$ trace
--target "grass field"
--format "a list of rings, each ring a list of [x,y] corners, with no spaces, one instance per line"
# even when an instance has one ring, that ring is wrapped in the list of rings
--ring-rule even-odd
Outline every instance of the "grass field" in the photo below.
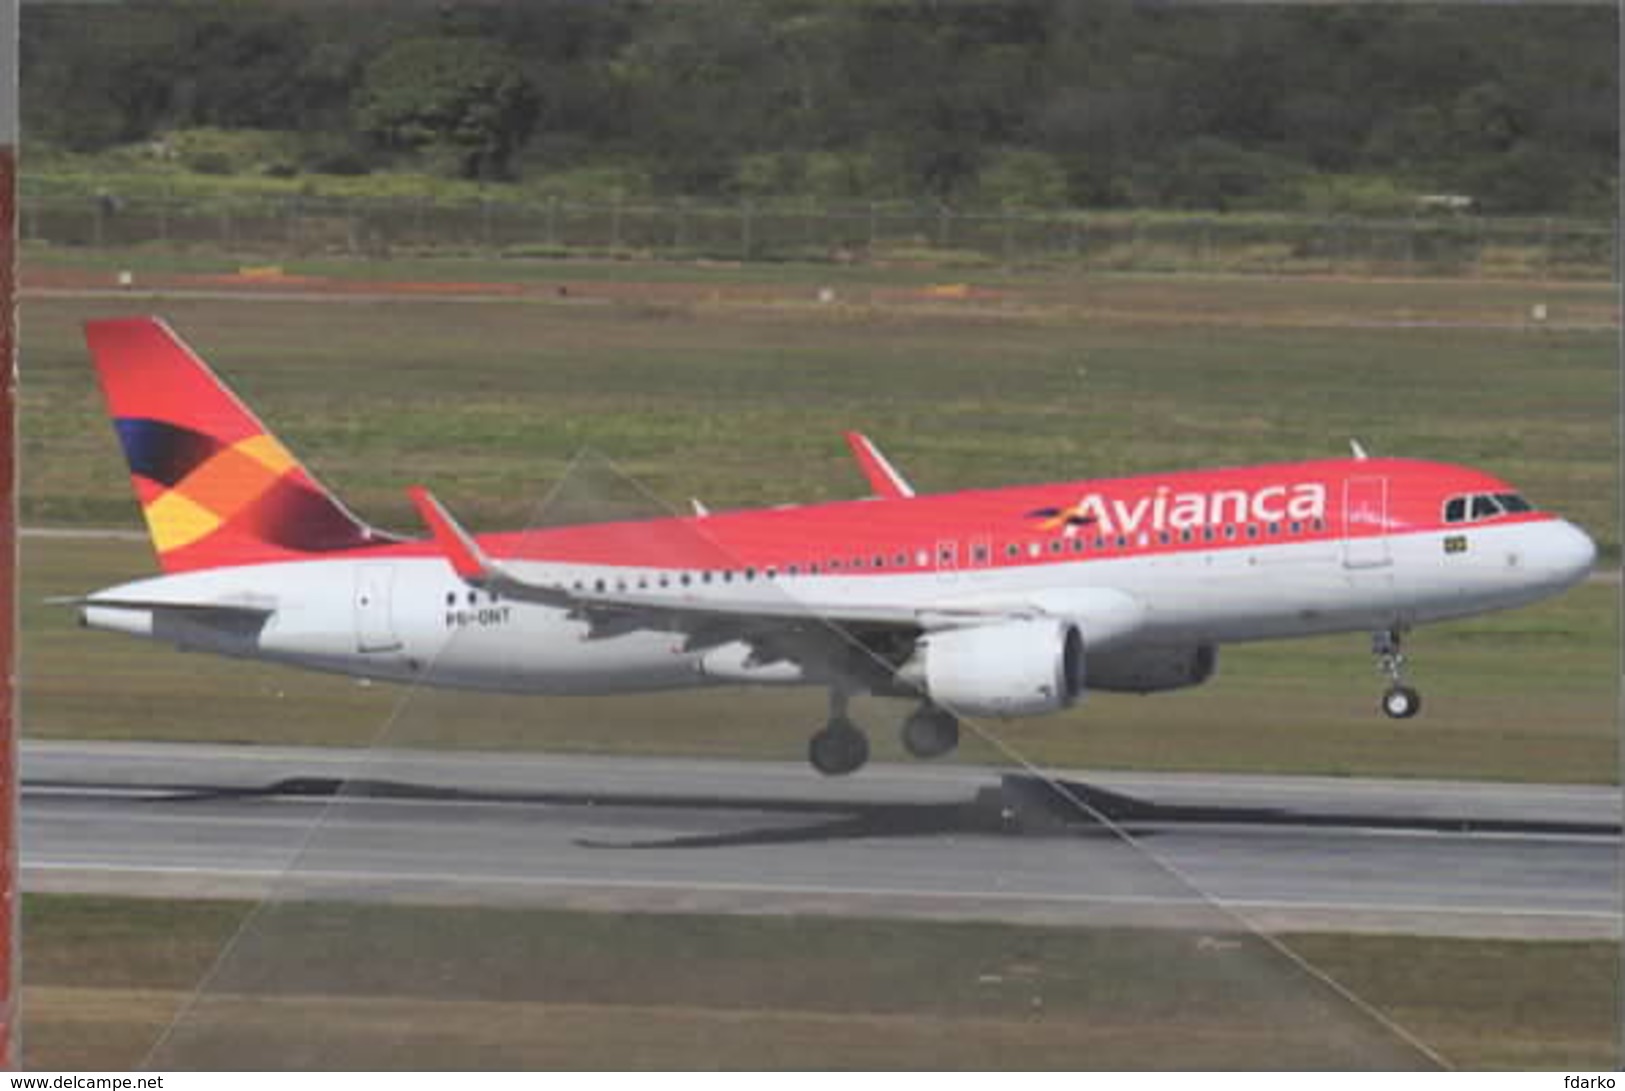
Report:
[[[314,468],[374,522],[412,529],[401,486],[423,480],[481,529],[528,522],[581,447],[594,447],[672,508],[697,494],[716,507],[858,495],[862,485],[838,438],[849,426],[869,429],[922,488],[937,489],[1338,453],[1353,434],[1375,451],[1479,463],[1516,481],[1534,500],[1580,519],[1618,559],[1613,330],[1519,328],[1537,294],[1559,324],[1617,322],[1613,295],[1603,286],[1058,277],[1013,270],[980,275],[959,303],[928,292],[942,270],[445,262],[288,266],[288,271],[355,281],[524,279],[536,298],[488,304],[33,298],[23,308],[24,522],[136,529],[139,522],[76,327],[88,315],[156,310],[172,320]],[[210,1026],[214,1062],[364,1066],[883,1067],[1405,1066],[1417,1059],[1256,940],[1179,934],[841,920],[640,916],[292,905],[265,908],[189,1027]],[[967,738],[960,759],[991,762],[1012,750],[1038,764],[1610,782],[1616,775],[1617,587],[1591,583],[1541,607],[1421,631],[1411,646],[1428,710],[1404,725],[1375,714],[1378,681],[1360,635],[1224,650],[1219,677],[1199,691],[1148,698],[1093,697],[1070,714],[998,728],[998,743]],[[546,749],[796,758],[823,712],[819,693],[748,692],[548,701],[421,693],[179,653],[74,628],[71,611],[42,602],[152,571],[148,547],[129,541],[27,538],[23,546],[24,726],[30,736]],[[1597,1068],[1614,1066],[1617,944],[1523,943],[1305,935],[1285,938],[1292,950],[1460,1067]],[[30,896],[25,907],[26,1059],[31,1068],[121,1068],[140,1061],[243,918],[244,905]],[[896,757],[896,706],[859,702],[881,758]],[[192,258],[168,273],[229,273],[220,260]],[[108,256],[100,271],[148,265],[136,254]],[[829,283],[840,302],[820,307],[811,296]]]
[[[838,271],[840,293],[870,302],[817,307],[795,268],[536,265],[537,277],[607,278],[599,304],[35,299],[23,310],[24,522],[138,527],[120,455],[103,416],[76,326],[90,314],[160,310],[230,378],[269,423],[363,514],[388,527],[414,529],[402,486],[426,481],[478,529],[526,524],[583,446],[602,451],[642,489],[650,512],[699,496],[715,507],[859,495],[862,484],[838,437],[844,427],[865,427],[925,490],[1338,453],[1353,434],[1374,451],[1478,463],[1506,475],[1537,501],[1579,519],[1617,556],[1613,332],[1476,329],[1470,323],[1516,321],[1531,285],[1060,277],[1009,273],[991,302],[885,295],[870,269]],[[1580,780],[1614,778],[1617,612],[1614,588],[1592,585],[1538,608],[1422,632],[1413,642],[1416,676],[1430,702],[1422,719],[1398,725],[1373,714],[1379,686],[1360,635],[1224,651],[1219,678],[1199,691],[1146,698],[1094,698],[1069,715],[999,727],[999,738],[1030,760],[1054,764]],[[530,747],[796,757],[823,710],[817,693],[704,693],[644,699],[520,701],[402,691],[177,654],[71,628],[71,612],[37,603],[150,571],[146,549],[129,543],[30,541],[25,549],[27,731],[38,736]],[[497,272],[493,264],[324,265],[327,276],[479,279]],[[1599,288],[1546,286],[1553,317],[1608,321],[1615,303]],[[882,756],[895,754],[888,708],[864,709]],[[971,742],[964,757],[989,761],[995,749]],[[605,492],[634,488],[599,474]]]
[[[1261,940],[1221,933],[854,920],[365,907],[292,903],[259,909],[158,1060],[179,1067],[740,1067],[1243,1068],[1412,1067],[1426,1058]],[[1284,937],[1285,946],[1454,1066],[1466,1068],[1612,1068],[1616,944],[1507,942],[1317,935]],[[34,896],[26,900],[25,1059],[29,1068],[120,1069],[139,1063],[244,919],[246,904]]]
[[[23,308],[24,519],[57,523],[130,523],[127,492],[89,374],[77,324],[89,315],[160,309],[353,504],[382,523],[412,524],[400,487],[415,477],[433,481],[475,521],[521,523],[582,446],[598,449],[672,506],[697,493],[717,507],[854,495],[860,486],[838,437],[844,427],[870,430],[922,488],[940,489],[1342,453],[1352,435],[1377,452],[1481,463],[1507,476],[1539,502],[1573,515],[1617,552],[1613,330],[1553,332],[1393,325],[1397,322],[1520,321],[1536,288],[1496,286],[1122,279],[1040,282],[1001,304],[817,307],[807,299],[734,302],[728,291],[615,299],[602,306],[436,303],[325,305],[293,302],[33,300]],[[1551,314],[1605,315],[1607,294],[1574,287],[1551,290]]]

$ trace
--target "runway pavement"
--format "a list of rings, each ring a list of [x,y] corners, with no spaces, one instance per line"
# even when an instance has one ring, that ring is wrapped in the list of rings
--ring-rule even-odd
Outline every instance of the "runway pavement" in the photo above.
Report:
[[[1066,773],[1055,784],[1021,770],[926,765],[872,766],[853,778],[827,781],[800,765],[695,760],[119,743],[26,743],[22,751],[24,889],[182,896],[295,897],[709,912],[797,912],[1075,923],[1091,922],[1516,937],[1617,938],[1620,934],[1620,794],[1603,787],[1236,776]]]

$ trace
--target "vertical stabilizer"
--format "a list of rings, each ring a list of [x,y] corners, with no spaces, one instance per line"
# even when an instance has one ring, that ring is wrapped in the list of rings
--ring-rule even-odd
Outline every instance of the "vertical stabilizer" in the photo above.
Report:
[[[165,323],[151,316],[90,321],[85,334],[160,564],[165,572],[286,560],[383,544],[395,540],[364,525],[309,473]]]

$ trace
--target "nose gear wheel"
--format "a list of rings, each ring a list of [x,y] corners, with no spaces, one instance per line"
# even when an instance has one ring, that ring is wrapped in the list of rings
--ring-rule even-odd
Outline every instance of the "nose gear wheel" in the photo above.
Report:
[[[1408,719],[1415,716],[1421,709],[1421,697],[1418,691],[1405,683],[1404,674],[1406,659],[1402,649],[1403,631],[1398,627],[1373,633],[1372,652],[1377,658],[1379,670],[1388,678],[1390,685],[1383,695],[1379,705],[1383,713],[1391,719]]]

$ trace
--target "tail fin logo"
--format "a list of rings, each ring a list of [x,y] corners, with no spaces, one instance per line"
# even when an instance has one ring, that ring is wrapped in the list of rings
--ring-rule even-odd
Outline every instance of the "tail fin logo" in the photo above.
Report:
[[[164,324],[154,319],[117,319],[88,323],[87,333],[113,421],[156,552],[165,571],[285,559],[295,555],[373,547],[398,541],[368,528],[311,477],[296,459]]]
[[[229,445],[181,427],[148,419],[122,419],[115,424],[133,472],[149,484],[141,490],[143,511],[156,549],[161,555],[199,542],[231,523],[257,538],[296,552],[318,552],[363,546],[372,538],[331,506],[324,496],[305,482],[297,462],[273,436],[261,433]]]

